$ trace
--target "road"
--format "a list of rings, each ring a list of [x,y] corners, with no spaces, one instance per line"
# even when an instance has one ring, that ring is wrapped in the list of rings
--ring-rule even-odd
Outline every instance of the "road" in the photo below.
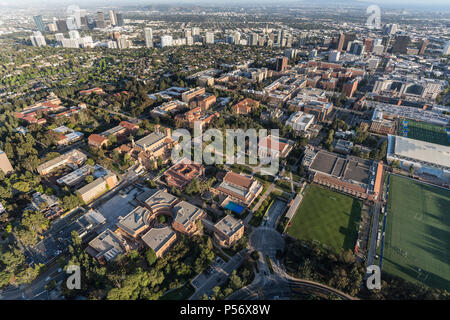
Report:
[[[247,257],[249,251],[248,249],[244,249],[232,257],[223,267],[224,268],[218,267],[216,268],[216,272],[210,275],[207,281],[198,288],[195,293],[191,296],[189,300],[200,300],[205,294],[211,297],[212,293],[212,289],[217,286],[221,286],[230,276],[232,272],[240,266]]]

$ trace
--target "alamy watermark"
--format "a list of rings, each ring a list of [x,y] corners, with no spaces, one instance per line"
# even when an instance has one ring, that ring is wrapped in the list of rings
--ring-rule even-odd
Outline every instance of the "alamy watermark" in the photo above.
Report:
[[[366,280],[366,285],[369,290],[373,290],[375,289],[380,290],[381,288],[381,271],[379,266],[375,265],[371,265],[367,267],[367,274],[370,274]]]
[[[366,26],[371,29],[380,29],[381,27],[381,11],[379,6],[377,5],[370,5],[366,10],[366,14],[368,14],[369,15],[366,22]]]
[[[66,281],[66,287],[71,290],[77,289],[81,289],[81,273],[80,266],[76,265],[69,265],[67,268],[66,273],[69,275]]]

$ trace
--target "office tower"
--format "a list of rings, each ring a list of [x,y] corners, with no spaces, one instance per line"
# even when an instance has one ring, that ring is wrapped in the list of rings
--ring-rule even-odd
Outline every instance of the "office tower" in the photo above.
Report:
[[[107,47],[111,49],[117,49],[118,47],[118,45],[116,41],[109,40],[107,43]]]
[[[258,35],[256,33],[252,33],[251,35],[250,33],[250,43],[248,43],[252,46],[256,46],[258,43]]]
[[[173,42],[173,40],[172,36],[169,35],[165,35],[161,37],[161,44],[160,42],[161,48],[163,48],[168,46],[172,46]]]
[[[111,39],[116,40],[120,39],[121,36],[119,32],[115,31],[116,32],[112,32],[111,35]]]
[[[259,37],[258,41],[258,45],[260,46],[264,46],[265,42],[265,37],[261,36],[263,37]]]
[[[5,175],[9,173],[13,172],[13,168],[5,152],[1,150],[0,151],[0,170],[4,172]]]
[[[276,61],[276,71],[281,72],[287,69],[288,63],[288,58],[286,57],[278,57]]]
[[[131,41],[125,38],[122,37],[117,40],[119,50],[120,49],[125,49],[130,48],[131,44]]]
[[[58,31],[63,33],[68,32],[68,28],[67,24],[65,20],[60,20],[56,21],[56,22],[58,29]]]
[[[442,53],[444,55],[450,55],[450,41],[447,41],[447,42],[444,47]]]
[[[186,44],[188,45],[192,45],[194,44],[194,40],[192,36],[189,36],[185,38]]]
[[[354,93],[357,89],[358,84],[358,80],[356,79],[352,79],[354,80],[350,80],[343,84],[343,91],[347,97],[352,97]]]
[[[239,32],[235,32],[233,36],[234,42],[234,44],[239,44],[240,42],[241,34]]]
[[[145,28],[144,31],[144,35],[145,39],[146,47],[149,48],[153,47],[153,39],[152,28]]]
[[[343,50],[348,50],[349,48],[349,42],[351,42],[355,40],[356,38],[356,34],[352,33],[345,33],[345,35],[343,43]]]
[[[208,44],[214,44],[214,33],[212,32],[206,32],[205,39],[205,43]]]
[[[423,39],[420,44],[419,53],[419,55],[423,55],[424,54],[428,44],[428,40],[427,39]]]
[[[87,18],[85,15],[84,17],[80,17],[80,22],[81,24],[80,29],[84,30],[88,30],[89,28]]]
[[[37,15],[39,16],[34,16],[33,18],[36,25],[37,30],[41,32],[45,32],[45,26],[41,15]]]
[[[392,47],[392,53],[395,53],[406,54],[407,50],[407,48],[410,39],[409,36],[397,36]]]
[[[293,44],[293,36],[290,34],[288,34],[286,42],[286,47],[291,48]]]
[[[109,18],[112,26],[116,26],[117,24],[117,20],[115,12],[113,10],[109,10]]]
[[[338,62],[340,58],[340,52],[336,50],[330,52],[328,57],[328,61],[333,62]]]
[[[120,26],[124,26],[123,14],[121,13],[116,13],[116,17],[117,25]]]
[[[393,34],[397,33],[398,29],[398,28],[397,24],[388,24],[386,25],[385,25],[384,29],[384,33],[389,35],[393,35]]]
[[[187,29],[185,30],[184,31],[184,36],[185,38],[192,37],[192,33],[191,29]]]
[[[200,34],[200,28],[198,27],[192,27],[191,30],[193,38],[195,36],[199,36]]]
[[[105,28],[106,25],[104,19],[104,13],[102,12],[97,12],[97,18],[95,22],[97,28]]]
[[[31,41],[33,46],[38,46],[36,47],[44,46],[46,45],[46,41],[44,37],[40,31],[35,31],[31,37],[30,35],[30,39]]]
[[[57,26],[55,22],[50,22],[52,23],[48,23],[47,26],[47,27],[50,32],[54,32],[58,31]]]
[[[340,34],[337,47],[337,51],[342,52],[344,48],[345,36],[343,33],[340,33]]]
[[[282,32],[280,29],[278,32],[277,38],[277,42],[275,43],[280,44],[281,44],[281,40]]]
[[[366,38],[364,41],[365,50],[366,52],[370,52],[372,49],[373,43],[373,39],[369,38]]]
[[[356,55],[362,55],[365,50],[365,48],[362,42],[357,40],[350,42],[349,45],[350,47],[348,51],[353,54]]]

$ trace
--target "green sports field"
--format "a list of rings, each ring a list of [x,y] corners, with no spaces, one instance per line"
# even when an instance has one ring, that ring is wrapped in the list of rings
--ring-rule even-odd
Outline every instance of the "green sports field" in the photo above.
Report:
[[[401,277],[409,281],[422,283],[428,286],[450,290],[450,190],[435,187],[397,176],[391,175],[390,180],[384,248],[382,264],[382,272],[387,272]]]
[[[312,240],[316,240],[331,247],[338,253],[342,248],[353,250],[357,240],[359,221],[361,214],[361,201],[345,195],[314,185],[310,185],[307,190],[301,203],[287,230],[289,235],[298,239]]]
[[[446,146],[450,146],[445,127],[423,122],[418,122],[410,120],[401,120],[398,127],[399,129],[398,135],[403,136],[404,121],[407,121],[407,126],[408,130],[407,137],[413,139],[429,142]]]

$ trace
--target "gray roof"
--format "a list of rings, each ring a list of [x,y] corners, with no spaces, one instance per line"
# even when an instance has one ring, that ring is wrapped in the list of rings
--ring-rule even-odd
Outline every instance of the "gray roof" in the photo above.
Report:
[[[164,133],[158,132],[154,132],[142,138],[135,142],[136,145],[144,149],[151,145],[152,145],[157,142],[166,138],[166,136]]]
[[[244,226],[242,220],[235,219],[235,218],[230,215],[226,215],[225,217],[218,221],[215,225],[215,229],[219,230],[222,233],[228,236],[230,236],[239,230]]]
[[[174,206],[173,210],[174,214],[174,220],[181,224],[185,226],[198,219],[198,218],[203,212],[203,210],[187,202],[183,201],[181,201],[181,202]]]
[[[170,227],[166,226],[165,227],[159,228],[153,228],[148,231],[143,237],[142,235],[142,241],[156,252],[168,241],[175,235],[175,233]]]
[[[128,214],[119,221],[117,225],[124,230],[132,234],[146,225],[147,214],[150,212],[145,208],[139,206],[134,209]]]
[[[425,162],[438,165],[445,167],[450,168],[450,147],[427,142],[408,138],[400,136],[394,136],[395,138],[394,154],[400,156],[407,158]]]

